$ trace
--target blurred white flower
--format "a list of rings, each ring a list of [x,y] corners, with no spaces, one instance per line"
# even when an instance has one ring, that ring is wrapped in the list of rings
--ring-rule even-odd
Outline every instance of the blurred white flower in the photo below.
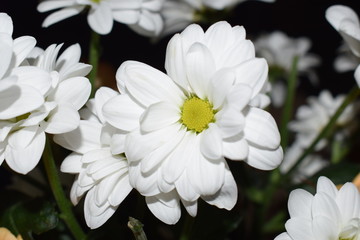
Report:
[[[60,9],[47,16],[43,23],[43,27],[47,27],[53,24],[78,14],[87,8],[88,10],[87,20],[92,30],[102,35],[110,33],[112,29],[114,20],[127,25],[140,34],[148,36],[148,35],[155,36],[159,34],[163,26],[163,22],[159,12],[161,9],[164,0],[65,0],[61,1],[55,0],[45,0],[40,3],[37,8],[39,12],[45,12]]]
[[[129,173],[131,185],[143,195],[155,200],[157,195],[163,201],[177,202],[179,197],[191,215],[196,215],[197,199],[200,197],[209,203],[222,208],[231,209],[237,201],[237,186],[224,158],[243,160],[255,168],[266,170],[275,169],[280,163],[283,156],[278,129],[272,116],[266,111],[249,105],[253,100],[258,98],[267,81],[267,65],[265,59],[256,59],[253,44],[245,38],[245,29],[239,26],[231,27],[227,22],[218,22],[210,27],[205,33],[199,25],[191,25],[180,34],[176,34],[170,41],[167,48],[165,65],[167,75],[143,63],[128,60],[120,66],[116,75],[118,88],[122,94],[111,99],[102,107],[105,120],[115,127],[128,133],[125,142],[125,153],[129,162]],[[163,221],[170,224],[176,223],[180,216],[177,211],[162,213],[153,213]],[[165,214],[167,219],[161,219]]]
[[[346,6],[342,5],[333,5],[326,10],[326,18],[329,23],[336,29],[343,38],[347,45],[355,56],[356,57],[349,57],[346,55],[342,55],[340,59],[337,58],[336,67],[342,69],[344,64],[347,68],[349,64],[356,64],[356,70],[354,75],[358,85],[360,86],[360,67],[358,59],[360,56],[360,24],[359,19],[356,13],[350,8]]]
[[[161,36],[163,36],[181,31],[186,27],[192,23],[201,22],[207,16],[202,16],[202,12],[206,9],[216,10],[220,11],[225,9],[232,8],[236,5],[243,2],[248,0],[165,0],[161,13],[164,20],[164,27]],[[275,2],[275,0],[258,0],[265,2]]]
[[[75,206],[86,192],[84,208],[84,214],[87,225],[91,228],[97,228],[104,224],[113,214],[121,203],[132,189],[129,182],[128,169],[128,164],[126,159],[123,154],[123,144],[125,136],[112,127],[105,123],[101,110],[104,103],[112,97],[118,95],[118,93],[108,88],[102,87],[96,91],[95,99],[91,99],[87,104],[87,108],[82,111],[82,119],[79,126],[76,130],[64,134],[56,135],[53,140],[60,145],[74,152],[63,160],[60,171],[69,173],[76,174],[76,178],[73,184],[70,195],[72,202]]]
[[[326,125],[334,114],[343,101],[345,97],[344,95],[339,95],[334,98],[329,91],[324,90],[320,93],[318,98],[313,97],[309,97],[307,101],[309,105],[300,106],[297,110],[296,115],[296,120],[289,122],[289,129],[296,133],[296,141],[304,148],[308,147]],[[352,125],[357,123],[354,119],[356,113],[356,104],[350,104],[345,109],[336,122],[336,126],[341,128],[335,133],[341,138],[344,137],[348,134],[347,130],[352,128]],[[323,139],[316,145],[316,150],[322,149],[327,143],[327,139]]]
[[[79,45],[73,45],[66,50],[57,58],[61,46],[50,45],[34,62],[35,66],[23,66],[12,69],[12,74],[17,77],[19,83],[26,81],[43,96],[42,103],[39,107],[19,116],[0,121],[0,125],[1,133],[0,138],[2,142],[0,146],[3,150],[5,159],[10,168],[19,173],[25,174],[32,170],[38,163],[44,150],[45,142],[45,133],[58,134],[68,132],[77,128],[80,119],[78,111],[86,102],[90,94],[91,88],[89,80],[83,76],[91,70],[91,66],[84,64],[78,63],[80,56],[80,49]]]
[[[285,224],[286,231],[275,238],[275,240],[311,240],[326,239],[341,240],[350,239],[354,240],[360,238],[360,193],[354,184],[349,182],[345,184],[338,190],[334,184],[327,177],[320,177],[317,183],[316,194],[314,195],[302,189],[297,189],[292,191],[289,196],[288,205],[288,210],[291,218]]]
[[[291,175],[291,178],[294,183],[299,183],[307,179],[325,167],[330,163],[324,160],[321,156],[315,154],[311,154],[306,157],[297,167]],[[282,174],[286,174],[294,165],[305,149],[299,144],[295,141],[292,145],[287,148],[284,154],[284,158],[279,168]]]

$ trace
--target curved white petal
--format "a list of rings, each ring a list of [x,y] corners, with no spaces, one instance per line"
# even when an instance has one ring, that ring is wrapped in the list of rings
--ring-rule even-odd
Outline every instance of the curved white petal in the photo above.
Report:
[[[212,55],[208,48],[204,45],[200,43],[194,43],[187,52],[185,56],[185,63],[188,81],[188,82],[192,89],[199,98],[204,99],[207,97],[207,93],[208,85],[210,81],[212,75],[214,74],[216,66]]]
[[[133,189],[130,184],[128,175],[125,175],[119,180],[114,188],[111,193],[108,199],[109,203],[113,206],[118,206],[127,196],[131,191]]]
[[[283,158],[283,151],[281,147],[278,148],[274,150],[270,150],[264,149],[250,145],[249,146],[249,151],[247,159],[245,160],[249,165],[258,169],[265,170],[271,170],[279,166]]]
[[[27,146],[14,148],[15,147],[8,146],[5,151],[5,157],[6,161],[10,168],[17,172],[22,174],[26,174],[35,168],[41,157],[45,146],[46,137],[44,132],[39,129],[39,130],[36,134],[32,140]]]
[[[11,18],[8,14],[4,13],[0,13],[0,33],[4,33],[9,35],[12,36],[13,30],[13,23]]]
[[[359,218],[360,214],[360,196],[359,191],[354,184],[350,183],[346,183],[340,189],[336,198],[336,202],[338,206],[341,213],[341,214],[342,223],[347,223],[353,218]]]
[[[297,218],[291,218],[286,222],[285,227],[288,233],[291,237],[291,239],[296,240],[302,240],[306,239],[313,240],[317,240],[313,237],[312,224],[311,219]]]
[[[113,23],[112,12],[110,7],[106,2],[100,1],[98,6],[94,8],[91,8],[88,14],[87,19],[90,26],[93,30],[99,34],[105,35],[106,34],[110,33],[111,29],[112,31]]]
[[[276,237],[275,238],[274,240],[293,240],[289,235],[287,232],[283,232],[285,233],[282,233]]]
[[[208,129],[207,129],[197,136],[201,138],[200,143],[200,150],[204,157],[208,158],[212,160],[216,160],[220,159],[223,155],[223,149],[221,131],[217,125],[213,123],[210,123]]]
[[[221,133],[222,138],[230,138],[239,134],[242,133],[245,125],[245,120],[244,115],[240,112],[232,108],[228,107],[222,110],[218,113],[216,115],[216,120],[217,118],[216,125],[218,126]]]
[[[82,169],[82,164],[81,160],[83,155],[73,152],[62,161],[60,168],[61,172],[71,173],[75,174],[80,172]]]
[[[200,196],[200,194],[198,194],[192,186],[189,181],[186,170],[182,173],[182,174],[176,181],[175,183],[176,189],[181,198],[185,200],[185,201],[192,202],[197,200]]]
[[[80,121],[80,117],[78,111],[70,104],[60,104],[53,110],[43,126],[45,127],[45,132],[52,134],[59,134],[69,132],[75,130],[79,125]]]
[[[95,96],[95,109],[93,110],[97,111],[95,113],[101,122],[104,123],[105,121],[102,111],[102,109],[105,103],[112,98],[118,95],[118,92],[117,92],[110,88],[106,87],[101,87],[96,91]]]
[[[245,119],[244,136],[247,140],[255,144],[264,148],[271,149],[275,149],[279,147],[280,143],[280,134],[276,123],[273,117],[267,112],[261,109],[251,107],[245,115]]]
[[[288,204],[288,208],[289,212],[291,218],[300,217],[311,219],[312,217],[311,208],[313,199],[313,195],[306,191],[302,189],[296,189],[291,192],[289,196]]]
[[[131,95],[138,101],[146,107],[154,103],[161,101],[168,101],[172,102],[177,105],[180,106],[183,101],[185,97],[180,89],[168,76],[156,69],[145,64],[139,62],[133,61],[126,61],[121,65],[117,71],[116,76],[117,81],[119,89],[124,88],[121,86],[126,86],[126,88]]]
[[[131,131],[138,127],[139,127],[139,119],[144,110],[144,109],[131,99],[129,95],[123,94],[124,95],[119,95],[112,98],[104,104],[102,110],[104,118],[109,123],[116,128],[127,131]]]
[[[212,205],[214,205],[218,207],[219,208],[223,208],[227,210],[231,210],[235,205],[237,201],[238,193],[238,191],[236,183],[234,178],[227,164],[224,165],[226,165],[225,172],[225,177],[224,184],[219,191],[215,194],[211,196],[202,196],[203,200]]]
[[[179,108],[168,102],[159,102],[151,105],[147,108],[141,116],[140,119],[140,128],[141,130],[146,132],[155,131],[161,128],[174,124],[180,120],[181,115],[180,108]]]
[[[60,8],[67,7],[75,4],[76,1],[74,0],[53,0],[49,1],[44,1],[38,4],[37,9],[39,12],[45,12],[53,10]]]
[[[357,84],[360,88],[360,66],[359,64],[356,68],[355,73],[354,71],[354,76]]]
[[[331,198],[335,199],[337,195],[338,191],[336,187],[332,181],[326,177],[322,176],[320,177],[319,178],[317,183],[316,192],[318,193],[322,192],[328,194]]]
[[[333,220],[327,217],[323,216],[318,216],[313,218],[312,225],[314,239],[325,239],[323,240],[332,239],[338,239],[339,237],[339,228]]]
[[[160,194],[156,196],[148,197],[146,197],[146,203],[151,212],[159,219],[165,223],[168,224],[173,224],[177,223],[180,218],[181,214],[181,210],[179,200],[175,193],[168,193],[166,194]],[[170,206],[168,202],[172,202]]]
[[[0,59],[0,79],[4,77],[4,75],[8,72],[13,56],[13,41],[10,35],[4,33],[0,33],[0,50],[2,54],[2,56]]]
[[[15,57],[12,61],[14,61],[12,65],[12,66],[16,67],[19,66],[30,53],[32,51],[36,44],[36,39],[32,37],[28,36],[21,36],[23,37],[16,38],[14,41],[13,50]]]
[[[53,13],[46,17],[42,24],[42,27],[46,28],[53,24],[61,21],[67,18],[71,17],[80,13],[84,8],[84,6],[74,6],[72,7],[68,7],[57,11]]]
[[[224,139],[223,144],[223,151],[224,157],[228,158],[232,160],[243,160],[248,157],[249,147],[247,141],[244,139],[242,134],[239,134],[227,139]]]

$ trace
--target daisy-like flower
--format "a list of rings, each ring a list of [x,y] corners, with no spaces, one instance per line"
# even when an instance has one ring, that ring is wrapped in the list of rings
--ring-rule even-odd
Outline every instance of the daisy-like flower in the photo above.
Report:
[[[130,185],[128,173],[128,164],[126,159],[123,154],[123,147],[124,135],[117,132],[117,130],[105,123],[101,110],[104,103],[110,98],[119,94],[108,88],[103,87],[96,91],[95,99],[88,100],[87,108],[81,111],[82,117],[79,127],[73,131],[55,136],[54,141],[64,147],[73,151],[63,162],[61,166],[61,171],[69,173],[76,174],[76,178],[73,184],[70,195],[72,203],[76,205],[84,194],[86,194],[84,208],[84,214],[87,225],[91,228],[98,228],[110,218],[123,200],[129,193],[133,189]]]
[[[345,97],[344,95],[339,95],[334,98],[329,91],[324,90],[320,93],[318,98],[310,97],[307,100],[309,105],[300,106],[297,110],[296,115],[296,120],[289,122],[289,129],[296,133],[296,140],[298,144],[304,148],[308,147],[326,125],[342,102]],[[347,136],[353,127],[355,127],[356,121],[353,121],[356,114],[357,105],[353,104],[349,104],[337,120],[336,125],[339,129],[335,133],[337,138],[343,138]],[[320,150],[327,145],[327,139],[322,139],[316,147],[316,150]]]
[[[6,120],[0,121],[1,137],[4,154],[5,159],[10,168],[19,173],[25,174],[32,170],[38,163],[44,150],[45,142],[45,133],[58,134],[72,131],[78,127],[80,119],[78,111],[86,102],[90,94],[91,89],[91,85],[88,79],[84,77],[91,69],[90,65],[78,63],[80,56],[80,49],[79,45],[73,45],[66,50],[57,58],[61,45],[57,47],[53,45],[45,50],[44,54],[39,56],[34,62],[35,66],[26,66],[13,69],[12,73],[22,81],[31,79],[30,83],[42,94],[43,100],[43,104],[39,107],[24,114]]]
[[[165,0],[163,7],[161,10],[161,14],[164,20],[164,26],[163,30],[161,34],[163,36],[177,32],[182,30],[190,24],[196,22],[200,22],[207,18],[206,16],[202,16],[205,9],[218,10],[218,11],[231,8],[238,4],[247,1],[245,0]],[[275,2],[275,0],[259,0],[265,2]]]
[[[253,100],[258,100],[267,79],[267,65],[265,60],[256,58],[253,45],[250,41],[245,39],[245,29],[239,26],[231,27],[227,22],[218,22],[210,27],[205,33],[198,25],[190,25],[180,34],[176,34],[170,41],[167,48],[165,65],[167,75],[143,63],[132,61],[124,62],[119,68],[116,75],[118,88],[123,93],[109,100],[103,107],[105,120],[115,127],[127,133],[125,144],[125,153],[129,162],[130,184],[146,197],[154,197],[162,193],[163,200],[159,199],[156,201],[171,202],[178,197],[188,207],[194,209],[199,196],[209,203],[225,209],[231,209],[237,201],[237,186],[224,158],[243,160],[255,168],[269,170],[276,168],[282,160],[282,150],[280,146],[280,136],[274,119],[268,112],[250,105]],[[160,219],[168,223],[176,223],[180,216],[169,213],[167,219]],[[193,210],[192,215],[197,213]]]
[[[326,18],[331,25],[336,29],[343,38],[347,45],[350,49],[352,53],[355,57],[347,55],[342,55],[340,59],[337,59],[336,64],[337,68],[344,69],[349,69],[349,65],[355,68],[354,65],[357,66],[354,75],[358,85],[360,86],[360,67],[359,63],[360,53],[360,22],[358,17],[356,13],[350,8],[346,6],[342,5],[335,5],[330,7],[326,11]]]
[[[349,182],[345,184],[338,190],[331,180],[325,177],[320,177],[317,183],[316,194],[314,195],[302,189],[297,189],[292,191],[289,196],[288,205],[288,210],[291,218],[285,224],[286,231],[275,238],[275,240],[301,240],[305,239],[310,240],[326,239],[337,240],[355,240],[360,238],[360,193],[354,184]]]
[[[114,20],[121,23],[128,25],[137,32],[144,35],[155,35],[159,34],[163,26],[163,22],[159,13],[163,3],[163,0],[65,0],[61,1],[55,0],[45,0],[38,5],[38,12],[44,12],[59,9],[48,16],[43,23],[43,27],[47,27],[53,24],[78,14],[88,8],[87,20],[92,30],[93,30],[99,34],[108,34],[112,29]]]

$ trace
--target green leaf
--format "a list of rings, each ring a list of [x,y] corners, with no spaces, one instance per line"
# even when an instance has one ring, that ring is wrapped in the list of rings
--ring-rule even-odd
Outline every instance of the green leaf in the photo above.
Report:
[[[21,234],[24,239],[32,239],[32,233],[39,234],[50,230],[56,227],[58,223],[58,214],[55,208],[55,204],[51,202],[41,199],[32,199],[32,200],[20,202],[14,204],[9,207],[1,213],[0,224],[8,228],[15,234]]]

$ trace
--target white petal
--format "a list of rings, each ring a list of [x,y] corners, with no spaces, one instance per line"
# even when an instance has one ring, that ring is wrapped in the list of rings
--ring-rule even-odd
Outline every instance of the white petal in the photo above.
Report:
[[[329,179],[323,176],[322,176],[320,177],[319,178],[317,184],[316,192],[318,193],[322,192],[328,194],[331,198],[336,199],[336,198],[338,191],[336,187],[333,182]]]
[[[11,36],[13,32],[13,23],[11,18],[8,14],[4,13],[0,13],[0,33],[4,33],[9,35]]]
[[[275,238],[274,240],[293,240],[289,235],[287,232],[283,232],[285,233],[282,233],[276,237]]]
[[[235,205],[237,201],[238,193],[237,185],[231,172],[226,163],[225,173],[225,177],[224,184],[219,191],[215,194],[211,196],[202,196],[203,200],[212,205],[214,205],[218,207],[219,208],[223,208],[227,210],[231,210]]]
[[[71,173],[75,174],[80,172],[82,169],[82,161],[81,163],[82,156],[83,155],[79,154],[72,152],[74,153],[72,153],[64,159],[61,165],[60,169],[62,172]]]
[[[148,132],[155,131],[159,129],[173,124],[179,121],[181,116],[180,108],[168,102],[159,102],[151,105],[147,108],[141,116],[140,119],[140,129],[143,131]]]
[[[140,16],[140,12],[136,10],[122,10],[120,11],[114,11],[113,10],[112,15],[115,21],[125,24],[134,24],[139,20]]]
[[[324,193],[320,192],[315,195],[313,200],[312,207],[312,214],[313,218],[317,217],[318,216],[324,216],[335,221],[339,221],[340,219],[341,214],[337,205],[335,201],[335,199],[333,199],[328,195]]]
[[[131,61],[126,61],[121,65],[117,71],[116,76],[117,81],[119,89],[121,90],[121,85],[125,84],[126,88],[133,97],[138,101],[145,106],[148,106],[154,103],[161,101],[169,101],[178,105],[180,105],[185,97],[182,92],[168,76],[158,70],[147,65],[139,62]]]
[[[346,223],[350,221],[353,218],[359,218],[360,212],[360,196],[359,191],[354,184],[350,183],[345,183],[341,188],[338,193],[336,200],[336,202],[338,206],[341,213],[342,223]]]
[[[83,153],[83,154],[95,149],[101,149],[102,145],[100,141],[100,136],[102,125],[96,122],[88,121],[81,120],[78,128],[71,132],[54,136],[54,141],[63,147],[78,153]]]
[[[288,233],[291,237],[291,239],[296,240],[305,240],[303,239],[312,240],[316,240],[313,235],[311,220],[312,219],[296,218],[291,218],[286,222],[285,227]]]
[[[18,79],[17,83],[27,85],[37,89],[43,96],[47,93],[51,86],[51,75],[47,72],[46,71],[36,67],[30,66],[24,66],[16,68],[12,71],[12,75],[16,76]]]
[[[8,119],[13,118],[32,111],[39,107],[44,103],[44,99],[41,93],[36,89],[32,87],[25,85],[17,85],[9,82],[5,83],[3,79],[0,83],[0,119]]]
[[[53,24],[78,14],[84,9],[84,6],[72,6],[74,7],[70,7],[62,9],[53,13],[46,17],[43,23],[42,22],[42,27],[46,28],[47,27]]]
[[[75,130],[79,125],[80,121],[80,117],[78,112],[72,105],[68,104],[59,104],[56,109],[52,111],[44,126],[46,126],[45,130],[47,133],[54,134],[59,134],[69,132]]]
[[[157,173],[157,172],[150,174],[144,174],[141,172],[141,168],[138,163],[129,163],[129,180],[132,187],[139,191],[141,195],[146,196],[152,196],[156,195],[160,193],[160,191],[157,185],[158,178]]]
[[[251,87],[252,89],[252,98],[253,98],[260,92],[264,85],[267,78],[268,71],[268,67],[267,63],[265,59],[257,58],[243,62],[235,68],[236,74],[236,83],[242,83],[247,85]]]
[[[5,157],[6,161],[10,168],[17,172],[22,174],[26,174],[35,168],[41,157],[45,146],[45,141],[46,139],[44,131],[39,131],[33,139],[29,145],[24,148],[13,148],[8,146],[5,151]]]
[[[93,30],[99,34],[108,34],[112,30],[113,22],[112,13],[111,8],[106,4],[108,3],[100,2],[98,7],[90,9],[87,19],[90,26]]]
[[[95,103],[96,113],[101,122],[105,122],[102,111],[102,108],[107,101],[114,97],[118,95],[118,92],[115,91],[110,88],[106,87],[102,87],[98,89],[95,94]]]
[[[225,99],[230,92],[235,80],[235,76],[234,72],[228,69],[220,69],[222,70],[216,72],[212,77],[211,80],[211,84],[208,85],[208,97],[210,101],[213,105],[213,109],[217,109],[222,106],[224,105]]]
[[[339,235],[339,231],[338,227],[332,219],[330,219],[324,216],[316,216],[318,217],[314,217],[312,225],[313,226],[313,230],[314,238],[319,240],[338,239]]]
[[[230,105],[231,103],[231,107],[239,111],[241,111],[249,104],[252,94],[252,90],[249,86],[244,84],[238,83],[232,89],[230,93],[228,93],[227,97],[227,101]]]
[[[35,38],[28,36],[21,36],[23,37],[16,38],[14,41],[13,50],[15,55],[15,59],[12,60],[16,62],[13,63],[13,66],[19,66],[29,54],[32,51],[36,44],[36,42]]]
[[[95,205],[93,189],[92,191],[89,191],[85,199],[84,208],[84,213],[86,222],[88,226],[92,229],[98,228],[99,227],[105,223],[115,212],[117,207],[112,207],[111,205],[107,204],[105,206],[101,206],[101,213],[97,215],[95,215],[91,212],[91,208],[99,208]]]
[[[249,148],[247,141],[246,141],[241,133],[237,135],[227,139],[224,139],[223,144],[223,151],[224,157],[228,158],[232,160],[243,160],[248,156]]]
[[[279,147],[280,143],[280,134],[275,121],[273,117],[267,112],[261,109],[251,107],[245,116],[245,126],[244,130],[245,138],[255,144],[268,149],[275,149]]]
[[[274,150],[270,150],[264,149],[250,145],[249,144],[249,149],[248,158],[245,160],[249,165],[258,169],[265,170],[271,170],[279,166],[283,158],[283,151],[281,147],[278,148]]]
[[[108,200],[111,205],[114,206],[118,206],[127,196],[131,191],[133,189],[130,184],[129,181],[129,177],[127,174],[120,179],[114,188]]]
[[[167,46],[166,52],[165,63],[165,68],[167,72],[167,73],[171,78],[175,82],[179,85],[184,89],[187,89],[188,83],[186,74],[184,58],[182,46],[182,40],[180,35],[176,33],[170,40]]]
[[[191,185],[189,181],[189,179],[185,170],[181,176],[176,180],[175,185],[178,193],[181,197],[184,200],[190,202],[196,201],[199,197],[200,196]]]
[[[53,0],[49,1],[44,1],[38,4],[37,9],[39,12],[45,12],[69,6],[74,5],[74,1],[64,0]]]
[[[235,110],[234,108],[226,107],[216,114],[216,125],[218,125],[222,138],[230,138],[242,133],[243,130],[245,125],[245,120],[244,115],[240,112]]]
[[[26,148],[33,140],[36,135],[38,134],[39,128],[38,126],[31,126],[29,127],[25,127],[11,133],[10,134],[8,138],[8,145],[16,149]]]
[[[106,121],[116,128],[121,129],[127,131],[131,131],[138,127],[139,127],[139,119],[144,110],[142,107],[141,107],[128,96],[130,95],[119,95],[114,97],[105,103],[103,107],[103,115]]]
[[[313,195],[306,191],[302,189],[296,189],[291,192],[289,196],[288,204],[288,208],[289,212],[291,218],[297,217],[301,217],[311,219],[312,217],[311,209],[313,197]]]
[[[189,202],[182,199],[181,200],[181,201],[183,204],[187,212],[188,212],[190,216],[195,217],[196,217],[198,208],[198,204],[197,201]]]
[[[160,195],[150,197],[146,197],[146,203],[151,212],[159,219],[165,223],[168,224],[173,224],[177,223],[180,218],[181,214],[181,210],[180,206],[179,201],[176,196],[177,195],[170,193],[166,193],[168,194],[158,194]],[[166,200],[176,202],[176,204],[172,207],[165,203]]]
[[[201,137],[200,144],[200,150],[206,159],[207,158],[214,160],[220,159],[222,157],[223,149],[222,141],[221,132],[219,128],[216,124],[210,122],[209,127],[209,128],[205,130],[205,131],[198,135],[198,137]]]
[[[196,94],[199,98],[203,99],[207,97],[207,91],[210,80],[215,71],[215,63],[212,55],[207,47],[200,43],[194,43],[190,48],[186,54],[185,58],[187,75],[189,83],[192,89]]]
[[[51,99],[53,99],[59,104],[64,103],[68,104],[70,103],[74,106],[76,110],[78,110],[85,104],[88,99],[90,95],[91,89],[91,85],[88,79],[84,77],[75,77],[73,78],[67,79],[59,83],[58,87],[55,92]]]
[[[113,134],[111,140],[110,145],[111,153],[115,155],[118,154],[124,153],[125,151],[125,144],[126,134]]]
[[[224,159],[220,161],[210,161],[204,157],[200,152],[200,149],[196,149],[199,148],[199,143],[195,143],[196,147],[193,160],[186,170],[188,174],[188,179],[190,183],[196,192],[202,196],[206,196],[215,194],[222,186],[224,182],[224,176],[225,172]]]

